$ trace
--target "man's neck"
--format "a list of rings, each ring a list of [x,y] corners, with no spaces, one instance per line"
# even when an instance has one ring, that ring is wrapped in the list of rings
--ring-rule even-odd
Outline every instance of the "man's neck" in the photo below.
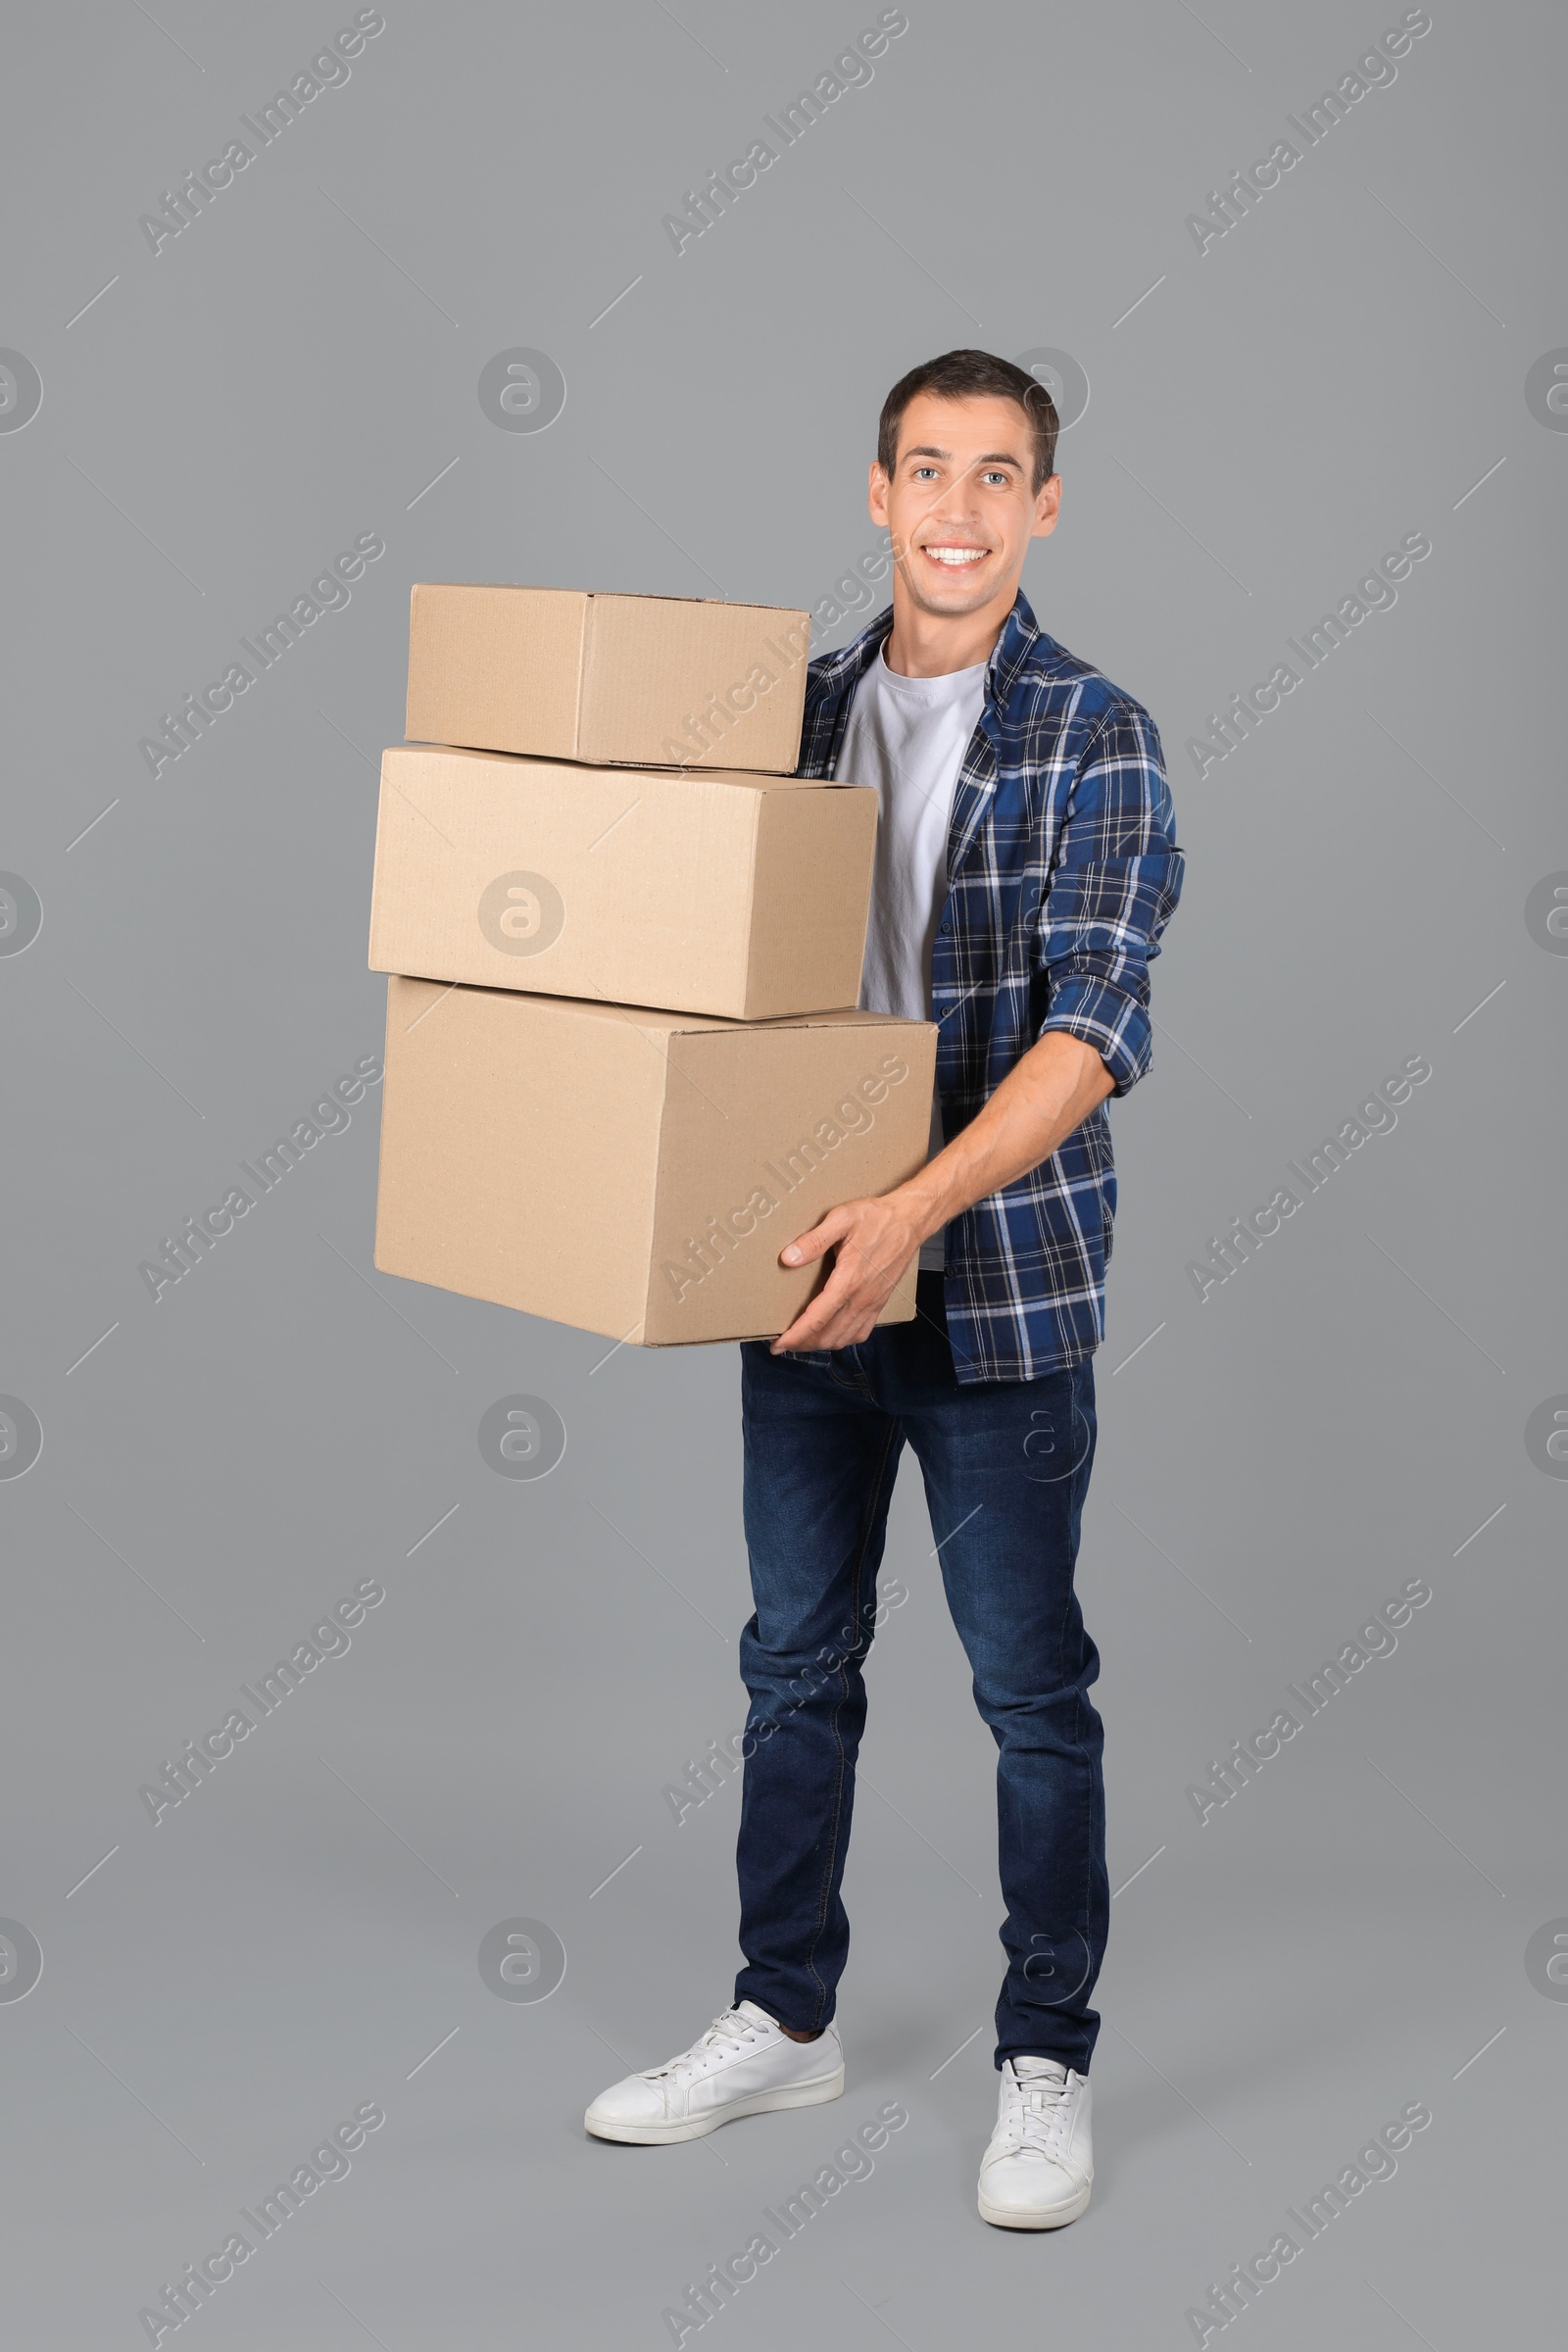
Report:
[[[896,573],[894,585],[894,622],[882,652],[888,667],[897,674],[918,678],[942,676],[987,663],[1015,602],[1018,583],[972,613],[953,616],[930,613],[916,605]]]

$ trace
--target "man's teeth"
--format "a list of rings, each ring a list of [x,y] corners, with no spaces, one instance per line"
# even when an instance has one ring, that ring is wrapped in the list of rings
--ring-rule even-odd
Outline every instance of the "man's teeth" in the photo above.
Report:
[[[989,552],[982,548],[949,547],[928,547],[923,551],[938,562],[954,566],[969,564],[981,560]]]

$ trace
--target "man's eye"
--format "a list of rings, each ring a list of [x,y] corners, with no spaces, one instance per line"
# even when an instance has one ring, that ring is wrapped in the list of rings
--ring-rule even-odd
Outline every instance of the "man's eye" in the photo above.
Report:
[[[990,470],[982,477],[992,483],[1005,485],[1008,479],[1006,474],[999,470]]]

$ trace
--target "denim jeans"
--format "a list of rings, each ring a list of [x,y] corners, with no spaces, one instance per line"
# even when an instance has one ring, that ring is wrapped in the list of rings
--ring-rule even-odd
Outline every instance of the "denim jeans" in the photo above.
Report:
[[[997,2062],[1035,2053],[1087,2072],[1100,2022],[1090,2003],[1107,1928],[1101,1721],[1088,1693],[1100,1667],[1073,1591],[1074,1562],[1097,1433],[1092,1357],[1029,1382],[958,1386],[943,1318],[941,1274],[920,1274],[915,1321],[879,1327],[868,1341],[813,1365],[749,1342],[742,1347],[745,1509],[755,1611],[741,1638],[741,1670],[750,1693],[738,1859],[744,1958],[736,1988],[793,2030],[811,2032],[831,2020],[850,1936],[841,1891],[867,1698],[861,1669],[872,1640],[876,1579],[899,1456],[906,1439],[921,1467],[949,1608],[972,1668],[974,1699],[998,1745],[999,1856],[1007,1965],[997,2014]]]

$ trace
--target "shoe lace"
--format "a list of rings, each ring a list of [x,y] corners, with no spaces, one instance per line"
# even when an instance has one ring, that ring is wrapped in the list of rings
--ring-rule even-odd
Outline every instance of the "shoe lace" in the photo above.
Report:
[[[1061,2161],[1065,2132],[1072,2105],[1064,2073],[1059,2078],[1056,2071],[1021,2074],[1013,2067],[1003,2129],[1013,2153],[1036,2155],[1054,2161]]]
[[[702,2074],[714,2064],[760,2036],[755,2023],[732,2006],[715,2020],[692,2047],[650,2073],[650,2079],[678,2078]]]

